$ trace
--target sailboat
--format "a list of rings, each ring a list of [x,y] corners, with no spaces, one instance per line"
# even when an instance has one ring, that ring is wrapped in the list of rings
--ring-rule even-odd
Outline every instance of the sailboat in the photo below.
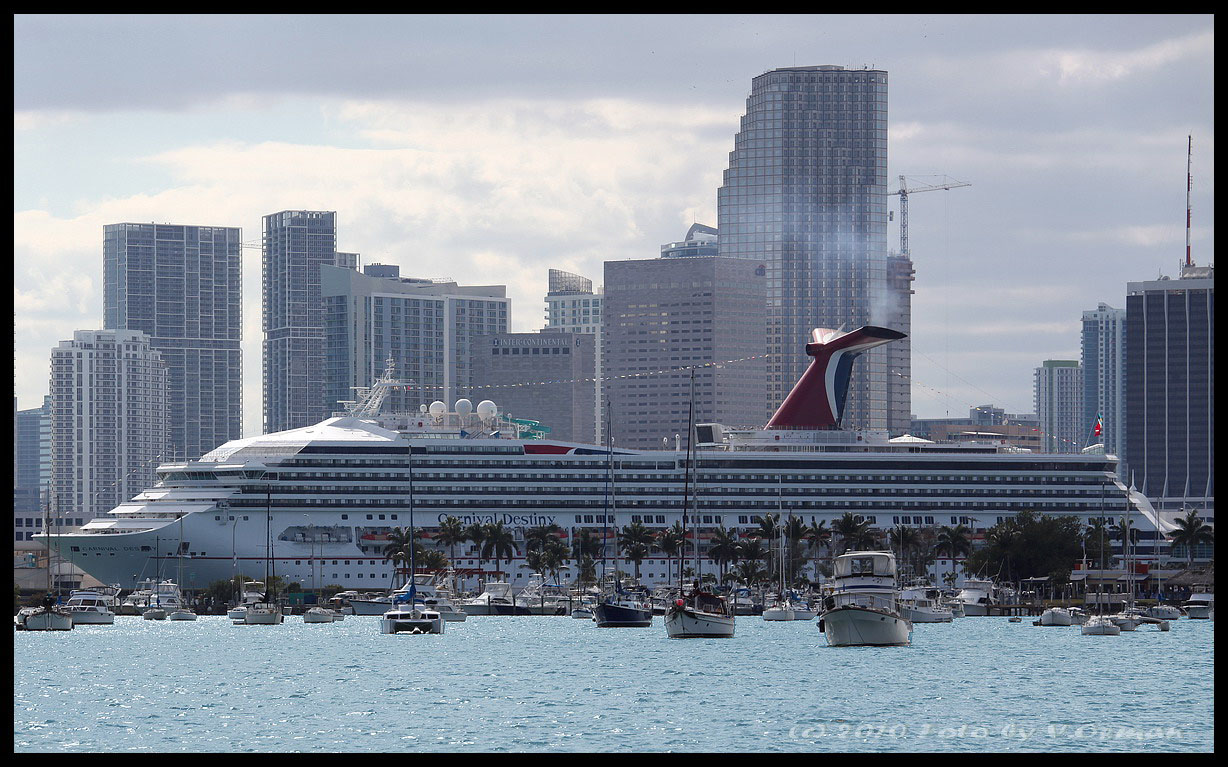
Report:
[[[438,610],[429,608],[417,598],[414,529],[414,517],[412,444],[406,434],[407,449],[408,497],[410,517],[409,535],[410,561],[408,589],[395,593],[392,599],[394,607],[383,613],[380,622],[380,634],[408,633],[413,634],[441,634],[445,632],[446,621]]]
[[[784,528],[783,524],[780,528],[780,553],[777,558],[778,568],[778,577],[777,596],[774,603],[764,609],[762,615],[764,621],[791,621],[796,619],[796,615],[788,595],[785,582],[784,565],[785,557]]]
[[[1105,567],[1104,554],[1104,530],[1102,521],[1101,528],[1101,539],[1100,544],[1101,562],[1100,575],[1101,579],[1100,590],[1100,597],[1097,601],[1097,614],[1088,618],[1081,627],[1081,634],[1086,635],[1108,635],[1115,636],[1120,635],[1121,630],[1109,617],[1104,615],[1103,610],[1104,601],[1103,596],[1103,576]],[[1104,507],[1103,490],[1103,483],[1101,483],[1101,502],[1102,520]]]
[[[304,611],[303,622],[313,624],[326,623],[330,624],[343,619],[342,614],[325,607],[315,605]],[[312,576],[312,589],[318,594],[318,585],[317,568],[315,559],[315,539],[314,526],[309,524],[307,532],[311,543],[311,555],[309,560]]]
[[[165,620],[168,612],[161,606],[161,594],[163,593],[161,577],[160,538],[155,537],[155,575],[154,584],[147,608],[141,613],[144,620]]]
[[[167,620],[186,621],[195,621],[197,617],[196,613],[186,603],[181,603],[167,614]],[[177,585],[182,587],[183,579],[182,567],[183,561],[183,544],[182,535],[183,519],[181,515],[180,520],[180,535],[178,557]]]
[[[71,612],[59,605],[58,594],[52,594],[52,573],[54,558],[52,553],[53,549],[48,546],[47,590],[40,605],[34,608],[22,608],[15,617],[15,628],[19,630],[71,630],[74,624]],[[50,530],[50,512],[51,500],[49,496],[46,508],[44,529]]]
[[[701,588],[699,580],[694,582],[688,594],[683,583],[683,566],[686,556],[679,556],[679,595],[663,616],[668,638],[733,638],[735,628],[735,618],[725,597],[714,594]],[[691,399],[689,414],[686,475],[684,485],[684,500],[682,520],[684,536],[690,510],[690,488],[694,462],[695,429],[694,424],[694,368],[691,373]],[[697,568],[699,559],[699,537],[696,533],[694,550]]]
[[[277,625],[285,622],[282,608],[273,595],[271,572],[276,567],[272,563],[271,530],[271,484],[266,484],[266,541],[265,578],[266,590],[262,600],[247,605],[247,609],[242,623],[236,621],[234,625]]]
[[[617,567],[614,572],[613,591],[602,595],[592,609],[593,618],[598,628],[613,627],[651,627],[653,614],[651,604],[645,595],[623,590]],[[605,582],[606,543],[608,524],[614,517],[612,498],[614,467],[610,421],[610,405],[607,399],[607,426],[606,430],[607,442],[608,466],[606,489],[606,504],[603,528],[602,557],[602,575]]]

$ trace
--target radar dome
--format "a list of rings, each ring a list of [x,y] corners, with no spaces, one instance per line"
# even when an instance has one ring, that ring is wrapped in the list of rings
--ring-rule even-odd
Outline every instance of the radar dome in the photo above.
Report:
[[[497,406],[493,401],[487,400],[483,400],[477,405],[476,410],[478,415],[482,420],[487,421],[494,418],[497,413]]]
[[[429,410],[430,414],[436,416],[443,416],[446,412],[446,406],[444,402],[438,400],[431,403]]]
[[[454,409],[457,414],[461,416],[466,416],[473,412],[473,407],[472,402],[468,399],[463,398],[456,401]]]
[[[428,408],[426,404],[425,403],[421,404],[420,403],[419,409],[420,413],[424,413],[424,414],[428,412]]]

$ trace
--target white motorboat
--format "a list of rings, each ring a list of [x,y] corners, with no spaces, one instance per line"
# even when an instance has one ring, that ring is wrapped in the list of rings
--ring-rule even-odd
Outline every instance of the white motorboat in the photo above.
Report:
[[[1111,620],[1109,616],[1096,615],[1091,617],[1081,626],[1081,633],[1084,635],[1109,635],[1116,636],[1120,634],[1121,630],[1119,626]]]
[[[664,618],[668,638],[733,638],[735,629],[735,619],[725,598],[705,591],[697,590],[686,596],[677,598]]]
[[[336,614],[326,608],[316,606],[307,609],[303,614],[303,623],[334,623],[337,619]]]
[[[145,611],[141,613],[144,620],[165,620],[167,616],[167,610],[155,604],[145,609]]]
[[[794,611],[790,602],[787,598],[777,597],[769,603],[765,605],[762,615],[763,621],[792,621],[796,619]]]
[[[1144,612],[1149,617],[1164,620],[1179,620],[1184,614],[1178,607],[1170,605],[1158,604],[1148,608]]]
[[[265,582],[257,581],[247,581],[242,584],[238,605],[229,609],[227,613],[228,618],[235,621],[241,621],[245,619],[248,605],[265,600]]]
[[[178,621],[195,621],[198,617],[194,611],[186,607],[181,607],[167,613],[167,620]]]
[[[1075,624],[1069,609],[1059,606],[1048,608],[1042,612],[1039,621],[1039,625],[1044,626],[1070,626]]]
[[[1181,607],[1185,612],[1186,617],[1190,619],[1209,619],[1213,616],[1214,596],[1213,592],[1204,591],[1191,593],[1186,601],[1182,603]]]
[[[872,551],[861,551],[844,554],[836,558],[834,568],[835,593],[826,599],[824,611],[818,620],[830,646],[892,646],[909,645],[913,624],[899,612],[897,601],[895,556],[890,552]]]
[[[444,634],[446,622],[439,612],[425,607],[421,602],[411,606],[408,602],[402,602],[394,605],[391,609],[384,613],[380,621],[380,633],[385,634],[407,633],[414,634]]]
[[[516,605],[524,607],[533,615],[561,616],[569,613],[571,599],[566,587],[556,583],[546,583],[540,574],[534,573],[526,586],[514,599]]]
[[[799,599],[789,601],[794,614],[794,620],[801,621],[806,621],[813,620],[817,614],[816,610],[807,602]]]
[[[359,595],[354,591],[343,591],[335,594],[327,600],[326,604],[329,609],[336,613],[343,615],[355,615],[357,614],[351,602],[349,601],[351,597],[356,597]]]
[[[964,586],[952,601],[958,603],[962,608],[964,616],[985,616],[989,614],[989,608],[999,604],[999,600],[996,586],[992,580],[978,580],[970,579],[965,581]]]
[[[74,625],[110,625],[114,623],[115,615],[107,598],[103,595],[91,589],[72,591],[64,609],[70,613]]]
[[[942,604],[940,590],[927,584],[917,584],[901,591],[898,598],[898,608],[901,615],[914,623],[932,623],[951,622],[954,617],[953,612],[950,607]]]
[[[516,604],[512,596],[510,583],[501,581],[491,581],[486,583],[484,591],[476,597],[461,603],[460,608],[469,616],[504,615],[528,615],[530,611],[526,607]]]

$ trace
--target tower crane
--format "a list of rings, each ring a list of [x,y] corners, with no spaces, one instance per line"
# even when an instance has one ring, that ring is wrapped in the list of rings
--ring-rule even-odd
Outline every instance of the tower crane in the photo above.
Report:
[[[908,238],[908,195],[915,193],[938,190],[948,190],[961,187],[968,187],[972,184],[953,179],[947,180],[947,176],[942,176],[945,182],[938,184],[909,188],[906,183],[906,177],[902,175],[899,178],[899,190],[888,194],[899,195],[901,220],[900,225],[900,254],[905,257],[910,257]]]

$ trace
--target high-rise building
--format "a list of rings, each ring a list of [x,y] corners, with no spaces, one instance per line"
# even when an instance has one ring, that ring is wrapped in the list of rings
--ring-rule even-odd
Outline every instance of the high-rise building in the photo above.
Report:
[[[149,336],[134,330],[75,331],[72,341],[63,341],[51,351],[51,515],[65,525],[78,526],[129,499],[154,483],[156,466],[172,459],[169,441],[171,415],[168,370],[160,352],[152,348]]]
[[[593,334],[595,339],[594,379],[594,430],[590,435],[576,434],[576,440],[600,442],[604,441],[604,410],[602,348],[602,314],[604,295],[600,290],[594,291],[592,281],[583,276],[551,268],[548,272],[548,292],[545,298],[547,307],[545,332],[564,332]]]
[[[766,350],[769,356],[765,417],[772,414],[810,363],[803,350],[813,328],[850,329],[865,325],[897,326],[906,308],[888,285],[887,216],[887,72],[880,70],[848,70],[836,65],[779,68],[755,77],[718,198],[719,247],[721,256],[748,259],[766,265]],[[891,388],[889,367],[906,382],[911,377],[907,355],[889,353],[889,345],[868,351],[853,369],[843,423],[846,428],[904,431],[908,428],[909,405],[891,400],[908,392],[908,386]]]
[[[683,241],[670,243],[661,246],[660,258],[707,256],[719,256],[719,237],[717,229],[703,224],[695,223],[689,229]]]
[[[141,331],[149,336],[151,347],[160,352],[169,376],[169,406],[174,417],[170,425],[170,456],[182,459],[194,459],[225,442],[242,437],[241,282],[241,228],[138,223],[120,223],[104,226],[104,328]]]
[[[595,338],[593,334],[554,331],[537,333],[502,333],[475,336],[471,341],[473,386],[471,390],[472,403],[476,405],[479,400],[492,400],[502,412],[512,417],[533,420],[550,429],[549,436],[554,439],[591,443],[594,432],[594,390]]]
[[[1083,421],[1088,442],[1104,444],[1105,453],[1120,456],[1124,419],[1125,375],[1125,348],[1124,337],[1126,313],[1101,302],[1095,310],[1087,310],[1082,313],[1082,338],[1081,365],[1083,373]],[[1095,432],[1098,424],[1100,431],[1099,436]]]
[[[353,387],[369,386],[383,373],[388,357],[393,359],[397,376],[412,383],[406,389],[390,392],[383,408],[391,412],[417,411],[420,404],[441,400],[451,407],[457,397],[470,397],[472,382],[470,343],[475,336],[506,332],[510,305],[505,286],[461,286],[454,282],[401,277],[396,265],[369,264],[362,273],[342,267],[321,266],[320,300],[324,310],[325,361],[321,371],[327,414],[343,410],[338,402],[353,399]]]
[[[1083,378],[1079,362],[1074,360],[1046,360],[1034,373],[1034,400],[1039,423],[1043,451],[1057,453],[1078,453],[1087,443],[1086,434],[1088,430],[1083,421]]]
[[[51,476],[51,396],[44,396],[42,407],[17,411],[15,415],[14,441],[14,507],[15,541],[29,540],[31,535],[41,524],[44,503]]]
[[[263,353],[264,429],[266,433],[311,425],[327,417],[333,409],[327,400],[324,381],[325,354],[324,327],[325,314],[320,291],[322,266],[338,266],[352,270],[357,268],[357,254],[338,253],[335,211],[280,211],[263,217]]]
[[[1213,267],[1184,266],[1180,278],[1128,283],[1126,300],[1125,429],[1121,473],[1123,481],[1132,482],[1170,519],[1184,508],[1197,510],[1206,517],[1214,514],[1214,294]]]
[[[675,434],[686,444],[691,396],[691,372],[694,368],[694,422],[717,422],[733,426],[761,427],[766,420],[761,410],[764,394],[763,328],[764,266],[751,260],[716,257],[681,257],[606,262],[602,341],[605,390],[612,411],[609,418],[614,444],[623,448],[662,449],[664,439],[672,449]]]

